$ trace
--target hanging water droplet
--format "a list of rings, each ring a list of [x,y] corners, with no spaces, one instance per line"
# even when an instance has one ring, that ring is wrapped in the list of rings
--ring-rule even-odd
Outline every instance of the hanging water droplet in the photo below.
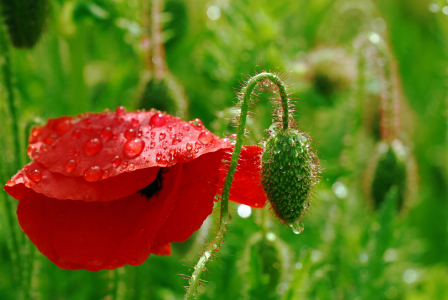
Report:
[[[135,157],[141,154],[144,148],[145,144],[143,140],[137,138],[137,139],[128,140],[125,144],[123,150],[124,148],[124,153],[129,157]]]
[[[89,155],[93,155],[99,152],[102,148],[102,142],[97,138],[93,138],[91,139],[86,141],[83,146],[85,152]]]
[[[117,115],[117,116],[121,116],[124,115],[125,111],[126,113],[126,108],[122,106],[118,106],[120,107],[117,107],[115,111]]]
[[[298,220],[292,224],[290,224],[290,226],[295,234],[299,234],[303,232],[304,228],[304,225],[302,221],[300,220]]]
[[[161,113],[156,113],[150,118],[149,125],[155,127],[161,127],[165,125],[166,123],[166,116]]]
[[[57,135],[61,136],[69,131],[72,127],[72,118],[70,117],[65,117],[57,119],[53,125],[53,129],[56,133]]]
[[[94,182],[99,180],[102,174],[102,170],[97,166],[92,166],[91,168],[87,169],[87,170],[84,175],[85,180],[89,182]]]
[[[310,202],[309,201],[305,201],[303,207],[305,208],[303,209],[308,209],[310,206]]]
[[[124,137],[129,140],[134,139],[136,137],[137,133],[135,129],[131,128],[127,130],[124,133]]]
[[[37,169],[32,169],[34,170],[29,170],[28,173],[28,177],[33,180],[33,181],[38,182],[42,179],[42,175],[41,171]]]
[[[76,169],[77,165],[76,161],[72,159],[68,161],[67,161],[65,165],[65,170],[70,173],[74,171]]]
[[[214,136],[210,131],[206,130],[205,130],[201,132],[198,138],[198,139],[202,144],[206,145],[210,143],[214,140]]]
[[[42,127],[38,126],[37,126],[33,128],[31,134],[33,137],[37,137],[38,136],[42,133],[43,129]]]
[[[114,159],[113,157],[112,163],[113,167],[117,168],[121,163],[122,162],[122,158],[118,156],[117,155]]]
[[[101,137],[105,140],[107,140],[112,137],[113,133],[111,128],[110,127],[106,127],[102,129],[101,133]]]

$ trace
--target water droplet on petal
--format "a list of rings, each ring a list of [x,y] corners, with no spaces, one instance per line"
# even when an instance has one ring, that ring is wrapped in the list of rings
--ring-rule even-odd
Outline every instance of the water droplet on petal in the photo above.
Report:
[[[143,140],[137,138],[137,139],[128,140],[124,145],[124,153],[129,157],[135,157],[139,155],[140,155],[144,148],[145,144]]]
[[[159,141],[161,141],[165,139],[166,135],[166,133],[162,132],[159,134]]]
[[[75,129],[72,133],[72,138],[74,139],[78,139],[80,137],[81,133],[79,129]]]
[[[67,161],[65,165],[65,170],[70,173],[71,172],[72,172],[76,169],[77,165],[76,161],[72,159],[68,161]]]
[[[13,180],[9,179],[6,184],[7,186],[11,187],[15,185],[15,182]]]
[[[28,173],[28,177],[33,180],[33,181],[38,182],[42,179],[42,175],[41,171],[37,169],[32,169],[34,170],[29,170]]]
[[[56,122],[53,125],[53,129],[56,133],[57,135],[61,136],[69,131],[72,127],[72,118],[70,117],[65,117],[54,121]]]
[[[161,113],[156,113],[150,118],[149,125],[153,126],[154,127],[161,127],[165,125],[166,123],[166,116]]]
[[[129,140],[135,138],[137,134],[136,130],[132,128],[129,129],[124,132],[124,137]]]
[[[45,138],[44,143],[48,145],[52,145],[58,137],[57,135],[53,134]]]
[[[101,177],[102,179],[106,179],[109,178],[110,174],[109,171],[104,171]]]
[[[156,142],[153,140],[151,140],[150,145],[150,149],[152,149],[156,146]]]
[[[131,120],[131,124],[133,127],[137,127],[139,124],[139,120],[138,120],[134,118]]]
[[[182,141],[182,137],[183,136],[179,135],[172,140],[172,145],[175,145],[181,142]]]
[[[102,170],[97,166],[92,166],[91,168],[87,169],[87,170],[84,175],[85,180],[89,182],[94,182],[99,180],[102,174]]]
[[[193,120],[189,122],[192,124],[194,128],[198,130],[202,130],[203,124],[203,123],[200,119],[196,118],[197,119],[193,119]]]
[[[117,155],[114,159],[113,157],[112,163],[113,167],[116,167],[114,168],[118,167],[121,163],[122,162],[122,158],[118,156]]]
[[[89,155],[93,155],[99,152],[102,148],[102,142],[97,138],[93,138],[91,139],[86,141],[83,146],[85,152]]]
[[[206,145],[210,143],[214,140],[214,136],[210,131],[206,130],[205,130],[201,132],[198,138],[198,139],[202,144]]]
[[[112,137],[113,133],[111,128],[110,127],[106,127],[101,130],[101,137],[105,140],[107,140]]]
[[[133,164],[129,164],[128,170],[131,171],[133,171],[135,169],[135,165]]]
[[[162,153],[160,152],[159,151],[156,155],[156,161],[159,162],[162,158]]]
[[[302,221],[300,220],[298,220],[292,224],[290,224],[290,226],[295,234],[299,234],[303,232],[304,228],[304,225]]]
[[[120,116],[124,115],[125,111],[126,113],[126,108],[122,106],[118,106],[120,107],[117,107],[115,111],[118,116]]]
[[[42,127],[38,126],[37,126],[33,128],[31,134],[33,137],[37,137],[38,136],[42,133],[43,129]]]
[[[191,151],[193,147],[191,143],[187,143],[186,145],[186,149],[187,151]]]

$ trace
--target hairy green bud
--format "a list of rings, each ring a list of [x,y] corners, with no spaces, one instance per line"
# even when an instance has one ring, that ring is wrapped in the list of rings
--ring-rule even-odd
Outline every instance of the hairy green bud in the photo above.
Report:
[[[283,223],[291,225],[295,233],[300,233],[303,229],[301,218],[309,206],[311,193],[319,172],[319,162],[313,148],[311,148],[311,139],[307,134],[293,129],[284,129],[273,135],[267,140],[265,150],[262,157],[262,184],[268,199],[276,215]]]

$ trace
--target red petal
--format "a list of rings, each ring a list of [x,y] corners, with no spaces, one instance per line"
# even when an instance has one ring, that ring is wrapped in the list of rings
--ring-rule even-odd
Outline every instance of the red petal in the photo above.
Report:
[[[97,201],[107,201],[120,199],[135,193],[148,185],[155,180],[159,169],[158,167],[137,170],[133,172],[125,172],[120,175],[95,182],[88,182],[82,177],[68,177],[58,173],[52,173],[39,163],[31,162],[15,175],[11,180],[10,185],[5,185],[5,189],[10,195],[19,200],[27,198],[30,194],[33,195],[33,191],[51,198],[63,200],[70,199],[70,200]],[[37,172],[41,175],[38,182],[30,178],[30,174],[36,174]]]
[[[162,218],[165,212],[170,209],[171,198],[177,197],[182,175],[182,164],[169,168],[164,177],[163,187],[161,191],[150,199],[137,193],[122,199],[108,202],[61,201],[49,198],[30,190],[28,194],[24,199],[20,200],[17,213],[22,229],[41,252],[61,268],[74,270],[83,269],[94,271],[117,268],[126,264],[139,265],[145,261],[150,253],[154,238],[162,223]]]
[[[183,176],[177,196],[172,198],[171,210],[166,214],[162,226],[155,239],[159,245],[169,242],[182,242],[189,238],[193,232],[199,229],[206,218],[212,213],[214,200],[213,200],[217,190],[218,174],[219,167],[224,151],[222,150],[217,152],[204,155],[184,165],[183,170]]]
[[[176,117],[153,112],[146,112],[124,113],[120,111],[116,113],[85,114],[79,119],[73,119],[69,117],[63,117],[56,119],[50,119],[45,126],[33,129],[28,150],[30,157],[45,166],[48,170],[68,176],[82,177],[91,167],[98,167],[103,171],[107,171],[110,177],[132,170],[158,166],[164,167],[173,165],[179,162],[184,163],[192,160],[206,153],[214,152],[222,148],[229,147],[228,141],[220,139],[212,134],[202,126],[202,122],[185,122]],[[156,115],[157,120],[151,118]],[[165,121],[161,123],[161,117]]]
[[[153,245],[151,249],[151,253],[162,256],[170,256],[172,253],[171,246],[168,242],[167,244],[158,245]]]
[[[266,195],[261,184],[261,157],[264,150],[260,147],[255,145],[253,146],[244,146],[241,151],[236,170],[233,180],[230,192],[230,200],[242,204],[248,205],[254,208],[260,208],[264,207],[267,199]],[[231,156],[233,149],[231,150],[227,150],[223,158],[223,162],[220,167],[218,189],[218,193],[222,193],[225,178],[229,169]]]

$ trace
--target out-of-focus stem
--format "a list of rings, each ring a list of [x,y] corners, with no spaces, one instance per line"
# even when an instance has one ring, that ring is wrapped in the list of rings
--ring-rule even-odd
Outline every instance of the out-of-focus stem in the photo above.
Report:
[[[164,78],[166,70],[165,54],[164,47],[162,39],[162,33],[161,14],[163,7],[163,0],[154,0],[152,6],[152,13],[151,11],[152,19],[152,46],[153,52],[154,72],[154,76],[156,80],[160,80]]]

